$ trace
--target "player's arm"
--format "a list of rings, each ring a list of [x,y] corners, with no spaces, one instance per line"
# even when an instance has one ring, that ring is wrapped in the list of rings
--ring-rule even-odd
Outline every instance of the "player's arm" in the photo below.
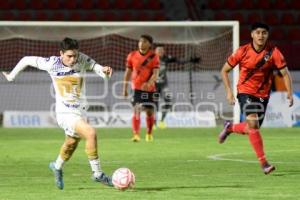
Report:
[[[224,85],[225,88],[227,101],[228,101],[230,105],[234,105],[235,101],[235,100],[231,86],[230,79],[229,80],[229,75],[228,75],[231,70],[233,69],[232,66],[231,66],[226,62],[222,68],[221,71],[221,75]]]
[[[145,90],[146,90],[154,86],[157,79],[158,79],[159,73],[159,68],[154,68],[152,72],[152,74],[150,78],[147,82],[143,84],[142,89]]]
[[[286,67],[280,70],[281,75],[282,73],[283,78],[287,91],[287,97],[289,100],[289,106],[291,107],[293,104],[293,93],[292,80],[291,76],[287,67]]]
[[[21,59],[10,73],[4,72],[2,72],[2,73],[8,81],[13,81],[18,74],[22,71],[28,66],[30,66],[38,68],[37,61],[37,59],[40,57],[32,56],[26,56]]]
[[[122,93],[124,97],[127,97],[128,95],[128,90],[127,92],[128,85],[132,72],[132,68],[126,67],[126,68],[123,80],[123,88]]]
[[[107,66],[103,66],[97,63],[93,66],[93,71],[97,74],[104,79],[112,77],[111,76],[113,71],[111,67]]]

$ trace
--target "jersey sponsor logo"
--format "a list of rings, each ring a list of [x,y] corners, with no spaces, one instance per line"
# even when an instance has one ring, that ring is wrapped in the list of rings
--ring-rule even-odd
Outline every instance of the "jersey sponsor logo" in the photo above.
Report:
[[[67,72],[58,72],[57,71],[56,76],[62,76],[71,75],[77,73],[75,70],[71,70]]]

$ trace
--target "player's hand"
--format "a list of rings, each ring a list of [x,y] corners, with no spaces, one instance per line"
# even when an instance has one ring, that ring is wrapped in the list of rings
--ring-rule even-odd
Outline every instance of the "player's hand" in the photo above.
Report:
[[[230,105],[234,105],[235,104],[235,100],[234,96],[232,92],[228,92],[226,97],[228,102]]]
[[[153,81],[149,81],[145,83],[144,83],[141,88],[142,90],[147,91],[152,87],[154,86],[154,82]]]
[[[2,73],[9,82],[13,81],[14,80],[10,75],[10,74],[6,72],[2,72]]]
[[[104,66],[102,70],[102,71],[106,76],[110,78],[112,74],[113,71],[111,67],[107,66]]]
[[[288,92],[287,97],[288,101],[289,99],[289,107],[293,106],[293,94],[289,94]]]

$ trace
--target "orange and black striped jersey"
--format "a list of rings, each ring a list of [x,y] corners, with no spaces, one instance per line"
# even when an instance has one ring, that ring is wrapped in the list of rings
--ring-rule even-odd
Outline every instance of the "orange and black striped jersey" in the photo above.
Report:
[[[266,44],[265,48],[259,52],[256,51],[253,46],[251,42],[247,44],[242,46],[238,49],[228,58],[227,62],[232,68],[239,64],[239,79],[237,87],[238,93],[243,93],[252,95],[261,98],[268,98],[270,91],[272,82],[273,74],[273,70],[277,69],[279,70],[283,68],[287,65],[284,57],[280,51],[277,47],[270,44]]]
[[[138,51],[133,51],[128,54],[126,62],[126,67],[130,68],[132,70],[131,81],[132,89],[135,90],[141,90],[143,84],[147,82],[151,77],[154,69],[159,68],[159,56],[152,51],[152,50],[148,51],[145,55],[143,55],[137,50]],[[153,87],[149,88],[147,92],[154,92],[156,89],[154,84],[153,83]]]

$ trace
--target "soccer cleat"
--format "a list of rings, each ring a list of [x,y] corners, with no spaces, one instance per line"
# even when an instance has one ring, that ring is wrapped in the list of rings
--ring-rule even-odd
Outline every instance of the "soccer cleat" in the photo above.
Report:
[[[104,175],[106,174],[102,172],[100,176],[96,177],[93,175],[92,176],[92,180],[96,181],[94,182],[99,182],[105,185],[113,187],[111,186],[113,186],[112,179],[110,176]]]
[[[151,134],[146,134],[146,137],[145,138],[146,142],[153,142],[153,135]]]
[[[267,175],[271,173],[271,172],[275,170],[275,166],[271,165],[267,163],[263,165],[262,168],[265,175]]]
[[[50,162],[49,165],[49,169],[51,169],[54,175],[55,179],[55,183],[57,187],[57,188],[62,190],[64,187],[63,177],[63,173],[61,169],[59,170],[55,168],[55,162]]]
[[[139,142],[140,140],[140,136],[138,134],[134,134],[131,140],[131,141],[135,142]]]
[[[220,144],[224,143],[226,139],[229,135],[231,133],[228,129],[231,125],[232,127],[232,122],[228,121],[225,121],[224,123],[224,127],[222,131],[220,132],[219,137],[218,136],[219,142]]]
[[[158,123],[158,127],[161,129],[165,129],[167,127],[165,122],[163,121],[161,121]]]

